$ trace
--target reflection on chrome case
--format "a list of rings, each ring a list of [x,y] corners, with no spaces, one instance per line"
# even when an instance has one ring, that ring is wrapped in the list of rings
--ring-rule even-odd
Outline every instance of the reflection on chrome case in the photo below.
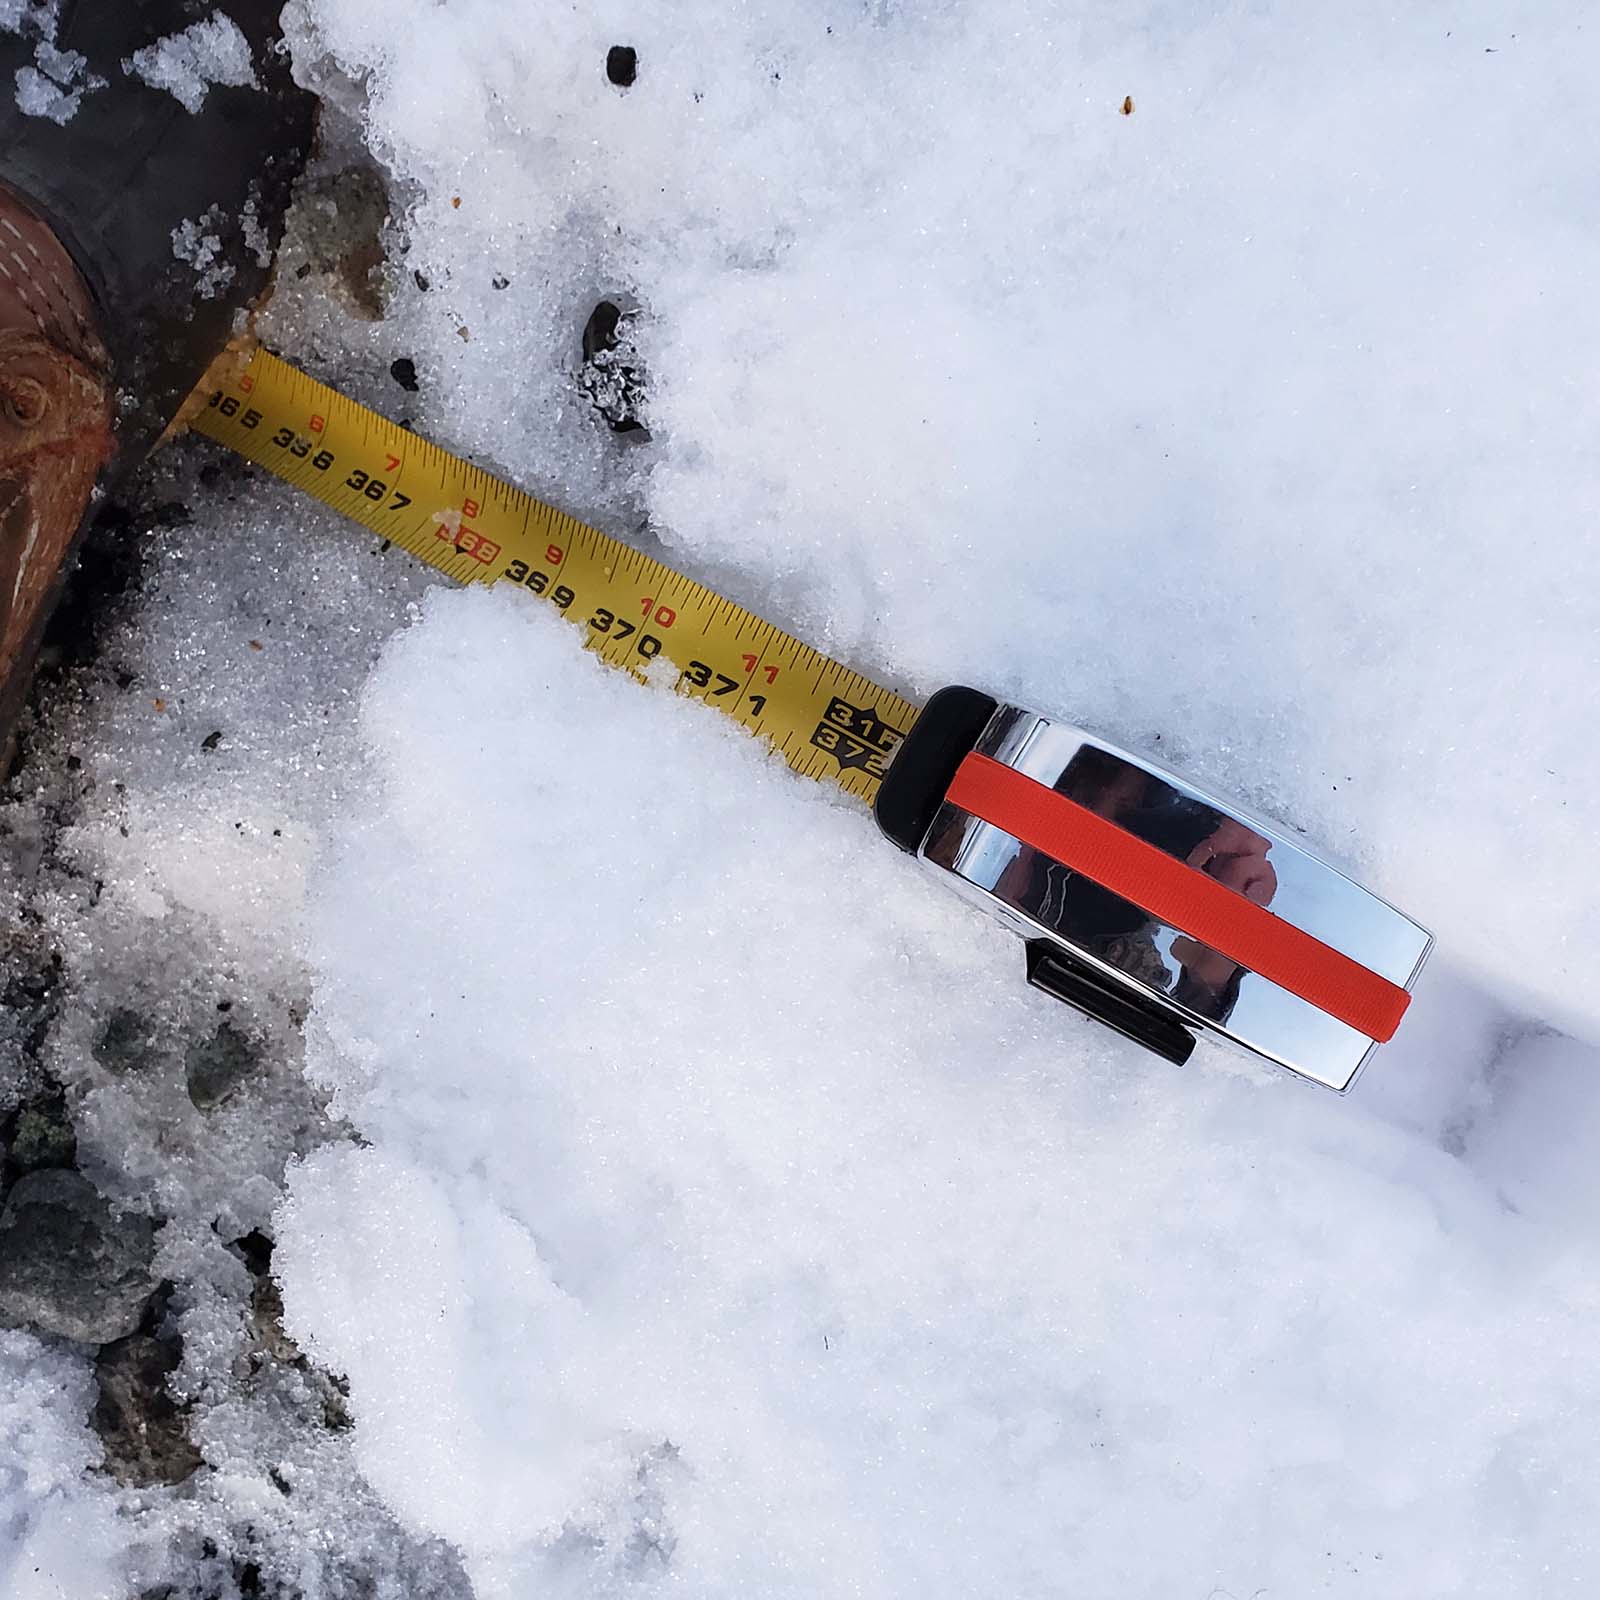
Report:
[[[1085,951],[1173,997],[1196,1014],[1214,1022],[1227,1019],[1236,1001],[1242,968],[1226,956],[1186,936],[1173,941],[1167,957],[1157,947],[1158,924],[1142,910],[1089,879],[1021,845],[995,888],[1000,897]],[[1269,858],[1272,843],[1255,830],[1199,800],[1185,796],[1165,780],[1112,751],[1085,744],[1052,787],[1087,808],[1264,906],[1270,904],[1278,886]]]
[[[1199,939],[947,799],[937,810],[918,853],[954,878],[954,886],[1005,920],[1028,940],[1048,939],[1068,957],[1114,978],[1130,995],[1174,1021],[1199,1025],[1330,1087],[1346,1089],[1375,1045],[1372,1037]],[[1014,707],[999,706],[978,739],[974,752],[1066,797],[1077,807],[1259,907],[1290,935],[1299,930],[1390,984],[1409,990],[1432,941],[1426,931],[1268,824],[1158,768],[1072,727]]]

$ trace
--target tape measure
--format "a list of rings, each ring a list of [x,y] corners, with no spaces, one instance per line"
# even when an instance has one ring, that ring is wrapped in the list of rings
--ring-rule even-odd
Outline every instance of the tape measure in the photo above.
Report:
[[[555,608],[578,626],[588,649],[641,677],[658,660],[675,667],[677,691],[704,701],[770,742],[798,774],[832,781],[870,803],[918,712],[915,705],[656,560],[465,462],[261,349],[246,365],[220,380],[190,424],[458,582],[509,584]]]
[[[1086,731],[959,686],[942,690],[922,709],[672,569],[444,451],[260,350],[196,398],[192,425],[461,583],[510,583],[568,616],[600,657],[643,678],[664,661],[680,692],[705,701],[772,743],[798,774],[833,781],[872,804],[881,831],[1025,940],[1027,981],[1177,1063],[1185,1060],[1203,1030],[1334,1089],[1347,1089],[1374,1048],[1397,1028],[1432,941],[1427,931],[1311,854],[1295,836]]]

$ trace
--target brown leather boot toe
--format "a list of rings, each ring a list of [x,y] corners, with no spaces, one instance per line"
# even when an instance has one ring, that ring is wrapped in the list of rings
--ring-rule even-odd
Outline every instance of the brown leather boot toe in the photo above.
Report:
[[[96,479],[111,450],[112,389],[108,353],[94,325],[95,308],[86,285],[53,233],[13,195],[0,187],[0,687],[0,727],[7,721],[23,664],[31,656],[62,564],[73,542]]]
[[[75,0],[8,11],[0,0],[0,756],[97,482],[114,493],[167,431],[193,387],[236,333],[238,317],[265,291],[292,190],[313,133],[314,101],[293,83],[279,25],[280,0],[233,0],[217,21],[249,58],[249,71],[173,91],[159,76],[131,71],[128,63],[181,37],[211,10],[190,0]],[[12,80],[61,70],[70,61],[70,85],[47,104],[7,92]],[[184,241],[205,240],[204,272]]]

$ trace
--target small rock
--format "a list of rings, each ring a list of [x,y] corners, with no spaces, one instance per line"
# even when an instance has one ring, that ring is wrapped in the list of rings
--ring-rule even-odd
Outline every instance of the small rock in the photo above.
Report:
[[[7,1058],[38,1061],[60,1000],[61,955],[58,951],[41,948],[23,940],[20,930],[8,929],[4,945],[8,971],[0,985],[0,1061]],[[14,870],[25,877],[35,871],[44,859],[47,846],[42,831],[29,830],[21,835],[14,827],[7,830],[6,847]]]
[[[304,1357],[298,1346],[282,1325],[283,1301],[276,1279],[264,1275],[254,1285],[251,1302],[253,1331],[260,1350],[271,1361],[284,1365],[304,1364]]]
[[[151,1271],[156,1225],[147,1217],[113,1211],[91,1183],[78,1172],[58,1168],[31,1173],[15,1183],[0,1214],[0,1321],[88,1343],[104,1344],[137,1331],[144,1306],[156,1286]]]
[[[384,313],[386,296],[382,269],[385,258],[384,233],[390,216],[391,204],[386,174],[376,163],[364,158],[357,162],[304,180],[296,202],[311,225],[307,232],[309,264],[322,276],[347,309],[364,320],[378,321]]]
[[[420,386],[414,361],[408,357],[399,357],[390,364],[390,375],[403,390],[414,393],[418,391]]]
[[[270,1272],[274,1243],[273,1239],[257,1228],[232,1241],[228,1247],[242,1262],[253,1277],[263,1278]]]
[[[259,1059],[258,1049],[251,1039],[230,1021],[223,1021],[209,1039],[191,1045],[185,1059],[186,1079],[189,1096],[196,1108],[203,1111],[211,1109],[231,1095],[255,1070]]]
[[[6,1162],[11,1173],[18,1175],[49,1168],[71,1167],[76,1161],[76,1140],[64,1095],[59,1089],[26,1102],[18,1112],[11,1133]]]
[[[327,1431],[337,1433],[351,1430],[354,1425],[354,1419],[348,1404],[349,1396],[349,1381],[340,1374],[328,1374],[326,1386],[322,1398],[322,1422]]]
[[[138,1334],[105,1344],[95,1361],[99,1395],[91,1420],[104,1445],[106,1465],[118,1482],[128,1486],[182,1483],[204,1462],[186,1433],[186,1411],[171,1398],[166,1381],[182,1359],[182,1341]]]
[[[624,88],[630,87],[637,79],[638,53],[633,47],[617,45],[609,48],[606,59],[606,76],[613,85]]]
[[[99,1062],[113,1072],[137,1071],[147,1068],[159,1060],[161,1052],[155,1029],[143,1014],[131,1008],[119,1007],[112,1010],[93,1052]]]
[[[611,300],[600,300],[589,316],[581,337],[583,364],[579,381],[592,403],[616,433],[644,431],[640,417],[647,391],[641,362],[629,329],[636,313],[624,310]]]

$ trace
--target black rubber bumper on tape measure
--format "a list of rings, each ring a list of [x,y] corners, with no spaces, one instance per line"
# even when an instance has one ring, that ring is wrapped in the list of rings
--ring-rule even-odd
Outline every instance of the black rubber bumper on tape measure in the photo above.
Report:
[[[995,699],[967,686],[951,686],[937,692],[928,702],[892,762],[874,803],[874,815],[882,833],[902,850],[916,854],[962,762],[973,749],[998,705]],[[1026,943],[1026,968],[1028,983],[1177,1065],[1186,1062],[1195,1047],[1195,1036],[1176,1016],[1145,1001],[1053,941],[1037,938]]]
[[[874,816],[883,834],[901,849],[914,854],[920,846],[962,760],[969,754],[999,704],[991,697],[968,687],[952,686],[938,691],[927,703],[891,763],[874,802]]]

